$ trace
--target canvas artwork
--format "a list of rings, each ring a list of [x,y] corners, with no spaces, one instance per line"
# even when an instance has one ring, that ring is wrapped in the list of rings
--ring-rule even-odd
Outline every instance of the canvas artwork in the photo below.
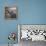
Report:
[[[5,18],[17,18],[17,8],[15,7],[5,7]]]
[[[20,28],[20,40],[25,40],[38,41],[46,41],[46,25],[21,25],[19,26]]]

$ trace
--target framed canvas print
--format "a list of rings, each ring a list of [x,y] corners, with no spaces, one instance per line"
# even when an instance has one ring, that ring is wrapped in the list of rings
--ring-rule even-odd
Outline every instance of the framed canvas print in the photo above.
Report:
[[[17,7],[16,6],[14,7],[5,7],[5,18],[17,18]]]
[[[31,25],[31,24],[20,24],[18,28],[20,32],[20,42],[21,40],[31,40],[31,41],[46,41],[46,25]],[[20,28],[20,29],[19,28]]]

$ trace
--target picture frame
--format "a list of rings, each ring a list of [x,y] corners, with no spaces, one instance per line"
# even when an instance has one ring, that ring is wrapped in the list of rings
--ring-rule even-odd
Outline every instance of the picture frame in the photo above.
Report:
[[[17,19],[18,15],[18,11],[16,6],[11,6],[13,7],[7,6],[5,6],[5,18],[8,19]]]
[[[19,34],[20,38],[19,36],[20,42],[21,40],[25,40],[38,41],[46,41],[46,25],[44,24],[19,24],[18,27],[18,31],[19,29],[18,34],[20,31],[20,36]],[[26,32],[25,33],[25,31],[26,31]],[[27,33],[27,31],[28,31],[28,32]],[[37,37],[36,38],[36,36],[37,36]],[[25,37],[26,37],[26,38],[25,39]]]

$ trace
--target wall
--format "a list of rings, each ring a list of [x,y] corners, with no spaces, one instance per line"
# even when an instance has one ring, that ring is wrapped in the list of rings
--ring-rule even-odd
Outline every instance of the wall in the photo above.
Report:
[[[7,37],[10,31],[11,32],[17,32],[17,24],[46,24],[46,0],[2,0],[4,1],[0,0],[0,45],[2,43],[6,44],[4,43],[8,43],[8,41]],[[18,8],[18,19],[17,20],[13,19],[15,20],[6,20],[4,17],[4,7],[7,5],[12,6],[13,5],[16,4]],[[16,39],[16,41],[17,41],[17,40]]]

